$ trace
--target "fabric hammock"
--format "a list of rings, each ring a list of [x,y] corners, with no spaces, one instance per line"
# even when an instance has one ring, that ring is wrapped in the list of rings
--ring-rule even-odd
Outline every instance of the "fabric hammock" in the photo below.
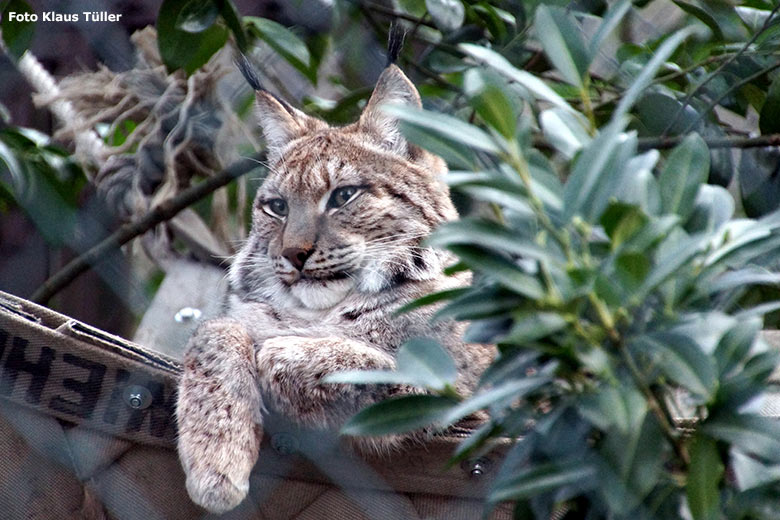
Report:
[[[175,390],[180,364],[175,354],[163,353],[112,335],[15,296],[0,292],[0,517],[4,520],[29,519],[181,519],[216,518],[189,501],[176,451]],[[280,417],[270,417],[267,422],[260,457],[250,480],[250,497],[235,510],[219,518],[242,519],[474,519],[483,517],[485,492],[498,468],[502,449],[450,469],[445,466],[457,444],[469,430],[455,429],[423,446],[385,458],[363,459],[344,449],[335,433],[302,430]],[[151,307],[144,321],[153,323],[165,315],[175,336],[186,339],[189,329],[159,308],[180,305],[169,301]],[[173,269],[158,293],[163,301],[172,293],[187,298]],[[189,271],[211,270],[200,276],[221,276],[219,269],[190,263]],[[489,518],[510,519],[511,505],[497,507]],[[159,337],[161,326],[157,323],[146,337]],[[141,330],[151,330],[142,321]]]

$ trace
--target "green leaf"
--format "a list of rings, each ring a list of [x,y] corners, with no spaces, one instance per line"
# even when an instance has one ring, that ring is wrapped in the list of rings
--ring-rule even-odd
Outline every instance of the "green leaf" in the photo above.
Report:
[[[666,213],[676,213],[684,220],[691,214],[694,208],[694,202],[700,186],[706,182],[709,171],[710,156],[708,147],[702,138],[698,134],[694,133],[688,136],[672,151],[660,176],[659,181],[661,192],[662,209]]]
[[[556,107],[542,112],[539,119],[545,137],[551,145],[568,158],[572,158],[578,151],[591,142],[591,138],[587,129],[587,123],[579,116]]]
[[[437,391],[443,391],[447,386],[454,385],[457,375],[457,369],[454,361],[449,353],[438,342],[424,338],[416,338],[408,341],[401,347],[396,357],[397,371],[412,377],[418,381],[417,385],[427,387]]]
[[[593,465],[579,460],[572,460],[535,465],[529,468],[512,473],[510,478],[503,479],[496,483],[494,488],[487,499],[493,503],[502,501],[536,497],[544,493],[570,485],[576,485],[586,488],[592,487],[597,481],[597,471]]]
[[[566,320],[557,313],[550,312],[528,311],[518,311],[512,315],[514,322],[509,334],[501,341],[521,345],[527,345],[529,342],[543,338],[568,326]]]
[[[696,435],[690,443],[690,462],[686,490],[689,509],[694,520],[716,520],[720,518],[720,504],[719,485],[724,472],[724,467],[715,441],[702,435]]]
[[[733,369],[739,364],[743,362],[749,353],[758,333],[763,325],[763,320],[757,317],[754,317],[740,322],[735,325],[724,334],[720,340],[714,352],[714,356],[718,364],[720,376],[722,377]]]
[[[435,25],[441,30],[445,32],[453,31],[461,27],[464,21],[465,11],[461,0],[425,0],[425,5],[429,14],[433,20]]]
[[[723,40],[724,36],[718,23],[715,17],[706,10],[696,5],[679,0],[673,0],[674,4],[684,11],[700,20],[711,29],[716,40]]]
[[[396,357],[396,370],[356,370],[339,372],[328,375],[322,380],[327,383],[376,384],[403,384],[427,388],[438,392],[443,391],[449,386],[454,386],[457,375],[457,369],[453,360],[449,353],[436,342],[425,338],[416,338],[408,341],[401,346]]]
[[[177,17],[176,28],[189,33],[198,33],[203,31],[213,25],[219,15],[219,11],[216,3],[212,0],[189,0],[181,9]]]
[[[705,232],[711,232],[716,230],[732,218],[735,210],[735,206],[734,199],[727,189],[720,186],[715,186],[707,184],[701,184],[695,198],[694,207],[685,225],[685,229],[690,233]]]
[[[780,422],[773,418],[747,414],[720,413],[704,421],[701,427],[701,432],[731,444],[743,451],[773,462],[780,462]]]
[[[702,241],[699,237],[682,238],[675,244],[671,246],[657,259],[655,264],[646,278],[634,296],[636,300],[640,301],[671,277],[680,269],[691,261],[695,257],[701,253]]]
[[[443,414],[440,421],[441,427],[456,423],[463,418],[483,409],[494,406],[506,406],[516,399],[521,398],[532,391],[537,389],[551,380],[548,376],[536,376],[507,381],[488,390],[484,390],[477,393],[453,407]]]
[[[452,299],[456,297],[461,296],[469,292],[469,288],[456,288],[432,293],[419,298],[404,305],[395,311],[396,315],[408,312],[418,308],[436,303],[445,300]]]
[[[759,121],[759,127],[762,135],[780,133],[780,76],[776,76],[770,85],[763,105],[761,109]]]
[[[736,449],[731,449],[731,456],[730,467],[733,471],[737,487],[741,491],[745,491],[775,483],[780,482],[780,465],[773,465],[769,466],[761,463],[754,458]]]
[[[448,248],[452,245],[474,245],[542,261],[553,263],[560,263],[553,252],[541,247],[530,241],[519,236],[511,230],[494,222],[470,219],[463,219],[455,222],[449,222],[439,228],[426,239],[425,244],[434,247]]]
[[[32,42],[35,30],[35,22],[19,20],[18,19],[10,20],[9,13],[13,12],[19,15],[34,14],[36,13],[25,0],[9,0],[5,5],[3,12],[3,18],[0,24],[0,31],[2,31],[2,38],[9,54],[15,58],[19,59],[29,47]]]
[[[477,69],[470,69],[465,73],[463,81],[464,89],[477,113],[486,123],[508,139],[514,137],[517,125],[517,110],[505,92],[497,82],[485,77],[485,73]]]
[[[274,50],[313,83],[316,83],[316,71],[311,66],[311,56],[308,48],[304,42],[290,30],[276,22],[265,18],[247,16],[242,19],[255,34],[264,41]]]
[[[572,172],[564,187],[564,212],[563,217],[565,221],[571,220],[575,215],[580,215],[588,221],[593,221],[599,217],[621,182],[620,177],[626,162],[636,151],[636,136],[621,133],[618,125],[610,125],[600,134],[582,151],[573,165]]]
[[[211,0],[217,3],[220,14],[226,25],[234,36],[239,50],[244,53],[248,52],[248,40],[237,9],[232,0]]]
[[[615,270],[619,280],[629,290],[633,290],[639,287],[646,277],[651,267],[650,261],[647,257],[646,253],[640,252],[627,251],[619,254],[615,260]]]
[[[364,435],[369,436],[408,432],[429,426],[435,423],[440,424],[448,411],[458,404],[456,400],[446,397],[430,395],[407,395],[389,399],[373,405],[363,410],[351,418],[341,429],[341,433],[345,435]]]
[[[631,348],[637,352],[649,356],[666,376],[691,392],[708,400],[714,395],[718,382],[716,375],[716,369],[714,360],[704,352],[692,338],[681,334],[669,332],[663,332],[650,335],[644,335],[631,341]]]
[[[457,320],[475,320],[503,316],[522,303],[522,299],[517,295],[492,286],[476,290],[473,289],[468,293],[452,301],[435,313],[433,319],[438,320],[451,318]]]
[[[622,120],[636,101],[639,96],[643,94],[658,70],[672,54],[682,41],[692,34],[695,30],[691,27],[687,27],[674,33],[665,40],[632,83],[628,90],[624,92],[617,106],[613,112],[611,118],[613,124]]]
[[[599,51],[602,45],[607,38],[615,29],[631,8],[631,0],[622,0],[612,5],[591,39],[589,46],[589,55],[594,58]]]
[[[483,273],[487,276],[494,279],[504,287],[526,297],[533,299],[544,298],[545,292],[541,284],[536,278],[525,273],[515,264],[503,257],[473,246],[451,245],[447,247],[472,269]]]
[[[535,18],[534,27],[537,37],[551,62],[567,82],[583,89],[584,78],[591,60],[585,43],[581,36],[581,30],[563,9],[541,5],[537,9]]]
[[[516,183],[505,179],[497,178],[477,178],[472,174],[461,175],[450,172],[445,179],[450,186],[455,187],[458,191],[469,195],[475,199],[496,204],[530,219],[536,217],[527,200],[527,190]]]
[[[568,112],[576,112],[564,99],[537,77],[525,71],[516,68],[505,58],[494,51],[478,45],[462,43],[457,46],[462,52],[476,60],[494,69],[508,79],[516,82],[525,88],[537,99],[546,101]]]
[[[647,407],[643,396],[632,386],[626,385],[614,386],[606,384],[594,393],[584,396],[578,411],[594,426],[605,432],[616,431],[623,435],[628,435],[634,427],[639,426],[634,418],[637,414],[641,415]]]
[[[635,205],[615,201],[609,204],[606,210],[601,216],[599,222],[611,240],[613,250],[615,249],[646,225],[648,220],[647,216]]]
[[[383,111],[403,122],[434,133],[461,144],[492,153],[501,152],[496,143],[489,135],[479,128],[454,117],[439,113],[414,108],[406,105],[388,104],[381,107]]]
[[[627,409],[630,425],[626,434],[616,430],[607,431],[599,452],[603,461],[600,470],[602,481],[601,489],[613,511],[619,515],[625,515],[637,507],[657,485],[663,471],[665,444],[661,430],[654,416],[648,412],[643,398],[641,405],[637,400],[632,408]]]
[[[205,64],[227,41],[228,33],[224,27],[214,24],[208,28],[196,34],[186,32],[177,28],[180,14],[189,2],[185,0],[163,0],[159,11],[156,25],[158,37],[158,46],[162,60],[169,71],[182,69],[189,75]]]

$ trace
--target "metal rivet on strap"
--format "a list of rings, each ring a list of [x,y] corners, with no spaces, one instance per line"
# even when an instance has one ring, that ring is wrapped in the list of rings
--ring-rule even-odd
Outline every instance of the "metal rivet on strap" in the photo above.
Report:
[[[296,437],[288,433],[277,433],[271,436],[271,446],[276,452],[282,455],[289,455],[298,451],[299,447],[299,443]]]
[[[130,385],[125,389],[123,394],[126,404],[132,408],[137,409],[144,409],[150,406],[152,399],[150,391],[144,387],[137,385]]]
[[[466,460],[462,462],[461,467],[471,478],[479,478],[485,475],[489,471],[492,464],[492,460],[486,457],[478,457],[480,458]]]
[[[201,310],[196,308],[190,307],[183,307],[175,314],[174,319],[177,323],[186,323],[198,320],[202,314]]]

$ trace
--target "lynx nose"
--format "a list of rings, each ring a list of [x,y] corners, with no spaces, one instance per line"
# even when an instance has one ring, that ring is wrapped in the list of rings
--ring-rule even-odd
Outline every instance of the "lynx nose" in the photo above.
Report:
[[[293,248],[287,248],[282,251],[282,256],[286,258],[298,271],[301,271],[306,260],[311,255],[312,251],[311,249]]]

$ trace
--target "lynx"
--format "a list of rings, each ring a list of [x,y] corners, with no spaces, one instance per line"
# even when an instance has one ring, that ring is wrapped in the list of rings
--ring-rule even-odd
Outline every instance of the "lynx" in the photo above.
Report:
[[[256,195],[250,236],[232,262],[224,316],[203,323],[188,342],[178,396],[179,453],[187,478],[187,490],[195,502],[216,513],[235,508],[247,495],[250,472],[257,458],[263,429],[263,410],[272,409],[311,429],[337,429],[361,408],[390,396],[415,390],[390,384],[365,387],[320,382],[326,374],[351,369],[393,369],[396,350],[412,337],[432,337],[450,351],[459,369],[457,389],[468,394],[491,357],[491,348],[461,342],[462,324],[449,321],[431,321],[431,308],[396,315],[395,310],[420,296],[470,283],[467,273],[446,277],[441,270],[454,260],[447,253],[421,246],[422,239],[443,222],[458,217],[442,177],[448,170],[443,160],[404,140],[397,121],[381,108],[390,103],[422,106],[417,90],[398,67],[391,63],[382,73],[358,121],[337,129],[296,109],[256,86],[257,110],[267,145],[269,174]],[[356,439],[356,448],[368,452],[387,452],[411,440],[408,436]]]

